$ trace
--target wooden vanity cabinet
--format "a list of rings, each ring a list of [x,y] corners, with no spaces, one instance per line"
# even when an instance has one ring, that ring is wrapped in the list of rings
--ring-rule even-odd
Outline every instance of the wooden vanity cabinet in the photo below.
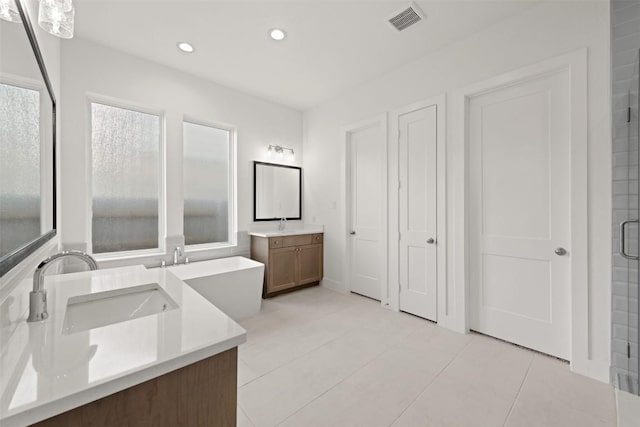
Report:
[[[31,425],[31,427],[73,427],[77,426],[98,427],[131,426],[140,427],[212,426],[236,426],[237,406],[237,347],[128,388]]]
[[[323,233],[272,237],[251,236],[251,258],[263,263],[265,267],[265,274],[263,288],[263,298],[305,287],[319,284],[323,274]]]

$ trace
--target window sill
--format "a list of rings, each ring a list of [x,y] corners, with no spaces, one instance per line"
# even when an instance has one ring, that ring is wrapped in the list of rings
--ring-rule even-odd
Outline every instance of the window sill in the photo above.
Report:
[[[226,243],[214,244],[188,245],[185,246],[185,254],[198,254],[211,251],[212,252],[222,250],[232,250],[238,248],[237,242],[224,242]]]
[[[146,251],[137,251],[101,254],[97,254],[93,255],[101,268],[109,268],[122,267],[136,265],[143,265],[149,268],[157,267],[161,265],[162,261],[166,261],[167,265],[173,264],[170,259],[173,255],[173,251],[151,250]],[[214,245],[194,245],[185,247],[180,263],[184,262],[184,258],[190,258],[190,262],[194,262],[239,255],[246,256],[247,254],[238,252],[241,248],[237,242]]]
[[[111,262],[128,260],[145,259],[157,257],[163,257],[167,255],[166,251],[164,251],[157,249],[159,250],[141,251],[119,252],[115,252],[103,254],[92,254],[93,258],[100,263],[101,262]]]

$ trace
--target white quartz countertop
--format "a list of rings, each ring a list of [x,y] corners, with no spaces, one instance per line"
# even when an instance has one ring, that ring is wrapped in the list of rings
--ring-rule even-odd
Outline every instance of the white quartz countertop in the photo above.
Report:
[[[310,234],[323,233],[324,231],[322,227],[311,227],[307,228],[293,229],[286,229],[282,231],[273,230],[265,231],[253,231],[249,232],[250,235],[258,237],[279,237]]]
[[[147,269],[138,266],[52,276],[46,276],[45,287],[48,292],[49,318],[42,322],[26,323],[27,312],[17,322],[3,323],[0,332],[0,423],[3,427],[27,425],[37,422],[233,348],[246,341],[246,331],[230,318],[166,269]],[[68,299],[75,296],[130,287],[156,282],[179,306],[175,309],[97,328],[68,334],[63,333],[64,318]]]

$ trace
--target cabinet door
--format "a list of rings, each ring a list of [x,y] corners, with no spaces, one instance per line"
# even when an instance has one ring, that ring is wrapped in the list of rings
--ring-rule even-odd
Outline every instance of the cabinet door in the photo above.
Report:
[[[299,247],[298,255],[299,267],[299,284],[302,285],[320,281],[322,279],[323,271],[323,244],[314,244]]]
[[[286,289],[297,285],[296,279],[297,261],[297,248],[293,247],[289,248],[271,249],[269,259],[269,278],[268,282],[267,293],[270,293]]]

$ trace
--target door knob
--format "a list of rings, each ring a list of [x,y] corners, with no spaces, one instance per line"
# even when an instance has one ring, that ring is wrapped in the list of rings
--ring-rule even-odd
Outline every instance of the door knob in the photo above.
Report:
[[[436,242],[434,238],[428,238],[426,241],[427,244],[434,244]]]
[[[566,255],[567,251],[564,248],[560,247],[558,248],[556,248],[554,252],[555,252],[555,254],[559,256],[563,256]]]
[[[356,231],[352,231],[351,230],[350,235],[356,235]]]

